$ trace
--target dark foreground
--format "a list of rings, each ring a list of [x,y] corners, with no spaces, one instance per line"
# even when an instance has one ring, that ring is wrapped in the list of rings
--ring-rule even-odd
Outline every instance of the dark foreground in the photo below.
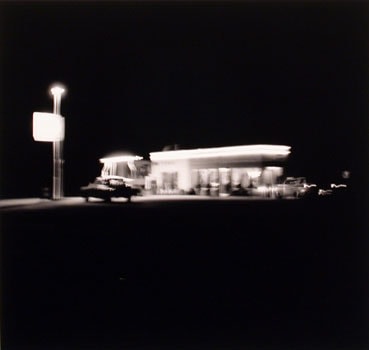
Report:
[[[353,199],[343,201],[239,201],[100,204],[96,203],[6,211],[2,213],[2,349],[174,349],[368,349],[368,270],[365,208]]]

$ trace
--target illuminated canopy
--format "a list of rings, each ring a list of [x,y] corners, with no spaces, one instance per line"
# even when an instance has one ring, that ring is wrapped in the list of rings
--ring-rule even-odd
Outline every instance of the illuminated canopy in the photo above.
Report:
[[[234,146],[210,148],[205,148],[186,150],[177,150],[157,152],[150,152],[150,158],[152,161],[169,160],[191,159],[223,157],[246,156],[254,155],[255,156],[287,156],[290,152],[290,146],[278,145],[246,145],[242,146]]]
[[[100,162],[105,164],[108,163],[112,163],[127,162],[131,162],[136,160],[140,160],[143,158],[139,156],[127,155],[120,155],[122,156],[117,156],[102,158],[101,157]]]
[[[59,115],[50,113],[33,112],[33,137],[35,141],[51,142],[55,142],[64,140],[65,127],[64,124],[64,118]]]

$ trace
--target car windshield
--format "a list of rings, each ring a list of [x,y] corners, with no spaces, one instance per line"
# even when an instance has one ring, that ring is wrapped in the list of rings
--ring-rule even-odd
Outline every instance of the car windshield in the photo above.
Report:
[[[292,179],[287,179],[285,180],[285,184],[292,185],[296,185],[303,184],[305,182],[305,178],[294,178]]]
[[[285,183],[286,184],[294,185],[298,183],[299,182],[295,179],[288,179],[290,180],[286,180]]]
[[[108,181],[105,179],[100,178],[96,178],[94,182],[95,184],[102,185],[108,185]]]
[[[110,179],[109,184],[112,186],[122,186],[126,184],[124,182],[123,179]]]

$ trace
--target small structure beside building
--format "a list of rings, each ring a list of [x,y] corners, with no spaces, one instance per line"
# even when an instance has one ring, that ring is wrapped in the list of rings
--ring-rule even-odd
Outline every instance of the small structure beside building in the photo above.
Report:
[[[277,183],[277,179],[283,175],[283,166],[290,152],[290,146],[278,145],[249,145],[207,148],[150,152],[151,168],[151,173],[146,177],[145,188],[155,193],[166,194],[191,193],[207,195],[230,195],[235,188],[256,188],[273,186]]]
[[[151,161],[145,160],[140,156],[134,155],[117,155],[119,156],[114,156],[102,158],[99,160],[103,165],[101,172],[101,176],[120,176],[130,180],[130,182],[138,186],[143,187],[145,186],[145,178],[149,175],[150,171],[150,167]]]

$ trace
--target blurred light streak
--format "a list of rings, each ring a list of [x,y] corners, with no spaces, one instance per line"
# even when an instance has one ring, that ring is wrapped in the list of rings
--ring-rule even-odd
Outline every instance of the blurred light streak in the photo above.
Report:
[[[278,145],[248,145],[244,146],[237,146],[221,147],[197,149],[185,150],[177,150],[158,152],[151,152],[150,155],[151,160],[155,161],[160,160],[196,159],[203,158],[221,157],[242,156],[251,155],[260,156],[264,155],[275,156],[287,156],[290,152],[290,146]]]
[[[142,160],[143,158],[139,156],[125,155],[120,156],[108,157],[99,159],[100,162],[106,164],[104,163],[109,163],[126,162],[131,162],[137,160]]]

